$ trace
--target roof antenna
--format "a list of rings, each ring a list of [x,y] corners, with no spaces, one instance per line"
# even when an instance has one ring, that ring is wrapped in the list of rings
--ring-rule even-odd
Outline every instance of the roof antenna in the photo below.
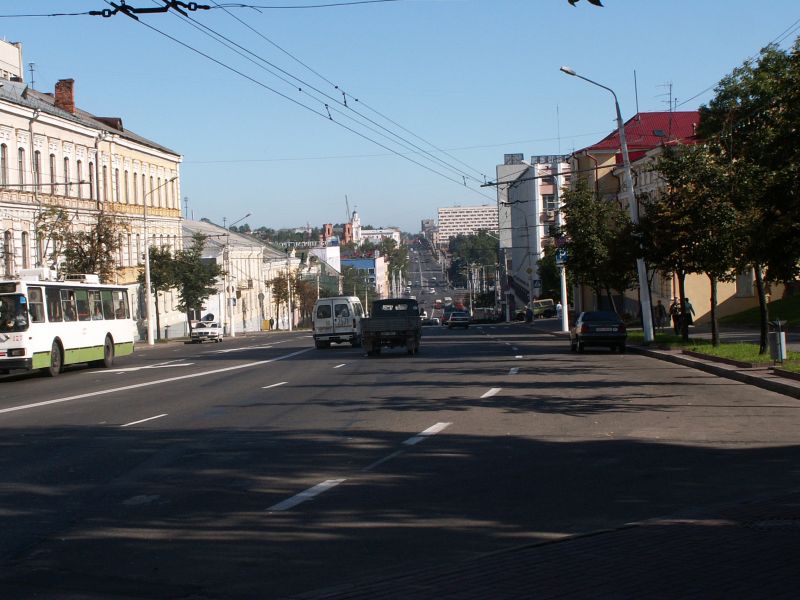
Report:
[[[636,112],[637,120],[641,121],[640,112],[639,113],[638,94],[638,86],[636,70],[634,68],[634,82],[635,92]]]
[[[29,62],[30,78],[30,88],[34,90],[35,90],[35,81],[34,79],[35,63],[31,62],[30,64]]]

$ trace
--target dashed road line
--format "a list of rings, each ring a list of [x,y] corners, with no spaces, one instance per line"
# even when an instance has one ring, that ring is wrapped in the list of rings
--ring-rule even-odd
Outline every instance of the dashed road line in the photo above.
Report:
[[[517,367],[512,367],[509,371],[509,375],[513,375],[518,374],[519,370],[519,368]]]
[[[440,432],[453,423],[447,422],[439,422],[423,431],[419,433],[419,434],[404,441],[403,444],[411,446],[416,444],[435,434]]]
[[[263,386],[262,389],[267,389],[282,386],[287,384],[289,382],[284,381],[282,382],[280,382],[266,386]]]
[[[168,415],[169,414],[166,413],[140,420],[139,420],[122,425],[119,427],[127,427],[138,424],[168,416]]]
[[[499,393],[502,389],[503,388],[491,388],[480,397],[481,399],[488,398],[494,396]]]
[[[272,506],[267,510],[278,512],[288,510],[303,502],[307,501],[324,492],[346,481],[346,479],[335,479],[327,480]]]
[[[523,359],[523,356],[521,355],[517,355],[513,358],[518,359]]]
[[[361,472],[368,472],[390,460],[404,453],[406,451],[401,449],[390,454],[378,460],[363,468]]]
[[[342,363],[344,364],[340,364],[333,367],[334,369],[338,369],[342,367],[346,366],[346,363]]]

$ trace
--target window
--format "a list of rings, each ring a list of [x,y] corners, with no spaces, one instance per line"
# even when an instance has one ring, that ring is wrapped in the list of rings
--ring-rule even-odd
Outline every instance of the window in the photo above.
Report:
[[[112,292],[115,309],[115,319],[125,319],[129,318],[129,310],[128,297],[126,291],[116,290]]]
[[[154,191],[154,178],[150,175],[150,180],[149,195],[152,196],[152,195]],[[154,198],[151,197],[150,199],[151,206],[155,205],[154,204]]]
[[[42,289],[38,287],[30,287],[28,290],[28,298],[30,321],[36,323],[40,323],[45,321],[44,314],[44,303]]]
[[[89,292],[83,289],[75,290],[75,297],[77,308],[78,321],[91,321],[91,314],[89,298]]]
[[[129,192],[129,172],[125,169],[124,175],[124,179],[125,203],[128,204],[130,203]]]
[[[137,177],[135,173],[133,175],[133,198],[134,204],[138,204],[138,192]]]
[[[557,211],[557,203],[554,194],[546,194],[542,196],[545,211]]]
[[[335,304],[335,313],[336,317],[341,317],[343,318],[350,317],[350,312],[347,304]]]
[[[22,251],[22,268],[30,268],[30,250],[29,246],[30,242],[30,236],[28,232],[24,231],[21,235]]]
[[[317,311],[316,317],[319,319],[326,319],[331,318],[331,306],[328,304],[322,304],[318,306]]]
[[[133,266],[136,264],[133,259],[132,235],[133,234],[127,233],[127,249],[128,265]]]
[[[118,266],[120,267],[124,266],[124,257],[123,238],[122,234],[118,234]]]
[[[65,156],[64,161],[64,187],[63,194],[68,197],[71,193],[71,187],[69,175],[69,158]]]
[[[25,150],[22,148],[18,148],[18,176],[17,178],[20,190],[24,188],[25,180],[24,173],[25,175]]]
[[[136,263],[138,264],[142,259],[142,252],[140,234],[136,233]]]
[[[57,288],[46,288],[48,322],[59,322],[63,321],[61,301],[59,291]]]
[[[107,165],[103,165],[102,170],[101,193],[99,200],[105,202],[108,198],[108,170]]]
[[[82,160],[78,160],[76,163],[76,168],[77,190],[77,197],[82,200],[83,196],[83,185]]]
[[[737,274],[736,283],[736,297],[754,297],[754,273],[752,269],[748,269],[747,271]]]
[[[101,295],[100,291],[90,290],[88,293],[89,297],[89,301],[91,308],[92,320],[103,320],[103,311],[102,304]]]
[[[158,178],[157,181],[158,206],[161,207],[163,206],[162,201],[162,189],[161,178]]]
[[[66,289],[60,290],[61,309],[64,321],[77,321],[77,311],[74,291]]]
[[[0,144],[0,185],[4,186],[8,184],[8,169],[7,158],[8,160],[7,151],[7,144]]]
[[[121,202],[120,185],[120,175],[118,167],[114,172],[114,196],[111,201],[117,202]]]
[[[111,290],[102,290],[101,293],[102,307],[102,311],[104,318],[108,320],[112,320],[115,318],[114,313],[114,300],[113,295]]]
[[[38,150],[34,152],[33,173],[33,181],[36,191],[41,191],[41,154]]]
[[[57,177],[56,168],[56,158],[54,154],[50,154],[49,159],[50,181],[50,194],[55,196],[56,192],[56,175]]]
[[[3,248],[4,256],[5,272],[7,276],[13,275],[14,267],[14,255],[13,234],[11,230],[7,230],[4,234],[4,243]]]

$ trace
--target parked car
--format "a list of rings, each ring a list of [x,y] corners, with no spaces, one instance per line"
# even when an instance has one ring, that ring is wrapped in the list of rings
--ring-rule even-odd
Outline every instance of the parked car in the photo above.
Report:
[[[469,326],[470,318],[466,312],[456,311],[450,313],[449,317],[447,321],[447,325],[448,329],[452,329],[455,327],[464,327],[466,330]]]
[[[574,351],[583,352],[584,348],[590,346],[608,346],[612,352],[616,349],[621,353],[625,353],[627,333],[626,327],[618,315],[610,311],[587,311],[580,314],[570,330],[570,349]]]
[[[337,296],[317,299],[312,314],[312,332],[316,349],[330,348],[331,343],[344,343],[348,342],[354,347],[361,347],[361,322],[364,315],[362,306],[359,298],[352,296]]]
[[[219,322],[211,321],[198,321],[193,325],[190,338],[192,343],[202,343],[206,341],[212,341],[219,344],[223,339],[223,330]]]
[[[556,309],[554,301],[551,299],[541,299],[539,300],[534,300],[532,306],[533,318],[548,318],[556,316]]]

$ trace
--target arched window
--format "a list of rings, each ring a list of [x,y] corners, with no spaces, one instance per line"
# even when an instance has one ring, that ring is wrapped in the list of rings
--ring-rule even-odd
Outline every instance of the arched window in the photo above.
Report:
[[[133,266],[136,264],[133,259],[132,233],[127,233],[127,252],[128,266]]]
[[[129,189],[129,174],[128,170],[125,170],[124,175],[124,199],[126,204],[130,204]]]
[[[114,172],[114,196],[112,199],[113,202],[121,202],[120,185],[120,175],[118,167]]]
[[[138,204],[138,193],[137,174],[135,173],[134,172],[132,180],[133,186],[133,200],[134,204]]]
[[[25,179],[25,150],[22,148],[18,148],[18,170],[17,181],[21,190],[24,189]]]
[[[71,195],[71,186],[69,174],[69,158],[65,156],[64,161],[64,188],[63,193],[66,197]]]
[[[89,162],[89,199],[94,201],[95,193],[95,167],[93,162]]]
[[[142,260],[142,252],[140,234],[137,233],[136,236],[135,240],[136,246],[136,264],[139,264]]]
[[[23,231],[21,235],[22,251],[22,268],[26,269],[30,267],[30,237],[28,232]]]
[[[155,205],[155,198],[153,197],[154,187],[154,180],[153,176],[150,176],[150,180],[149,195],[150,205],[153,206]]]
[[[34,151],[33,172],[33,181],[36,191],[41,192],[41,154],[39,150]]]
[[[101,193],[100,201],[107,202],[108,198],[108,169],[107,165],[103,165],[102,168]]]
[[[123,268],[124,264],[124,253],[123,238],[122,234],[118,234],[118,266]]]
[[[144,205],[147,199],[146,194],[146,187],[145,189],[146,178],[144,172],[141,176],[141,186],[142,204]]]
[[[77,190],[77,197],[81,200],[83,197],[83,192],[84,182],[83,184],[82,161],[77,159],[76,164],[76,168]]]
[[[56,166],[56,159],[55,154],[50,154],[49,159],[50,181],[50,194],[55,196],[56,192],[56,183],[57,179]]]
[[[0,185],[6,186],[8,183],[8,165],[7,144],[0,144]]]
[[[158,206],[161,207],[163,206],[162,201],[162,187],[161,180],[160,176],[157,180],[157,190],[158,202]]]
[[[6,276],[11,277],[14,273],[14,258],[13,235],[12,230],[6,230],[4,234],[4,240],[3,247],[5,272]]]

